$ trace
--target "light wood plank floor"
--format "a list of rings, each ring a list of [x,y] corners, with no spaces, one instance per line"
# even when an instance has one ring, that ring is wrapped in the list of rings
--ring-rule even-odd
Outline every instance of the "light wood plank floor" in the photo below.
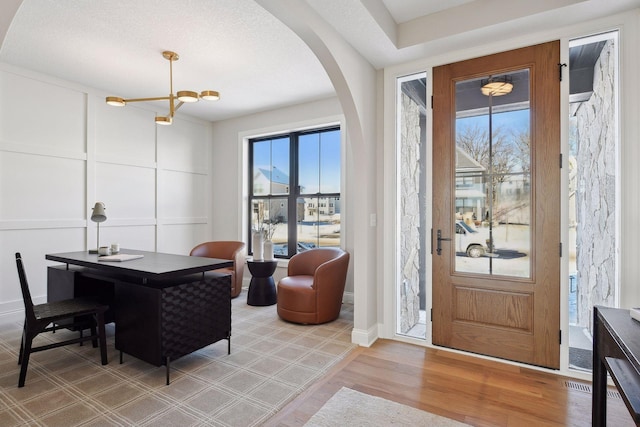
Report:
[[[286,427],[303,425],[342,386],[454,419],[475,426],[591,426],[591,402],[590,383],[535,370],[475,357],[388,340],[379,340],[369,348],[360,347],[330,371],[327,376],[304,392],[271,419],[266,425]],[[623,427],[634,425],[621,398],[608,397],[608,425]]]

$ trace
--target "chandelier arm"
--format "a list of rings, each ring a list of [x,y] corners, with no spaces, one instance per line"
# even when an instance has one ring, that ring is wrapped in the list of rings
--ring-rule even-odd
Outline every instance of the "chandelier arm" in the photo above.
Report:
[[[176,60],[177,60],[177,54],[175,59],[169,59],[170,71],[170,95],[173,96],[173,74],[172,69],[173,61]]]
[[[132,102],[138,102],[155,101],[164,100],[168,100],[171,98],[168,96],[164,96],[166,97],[157,97],[145,98],[129,99],[125,99],[123,100],[127,103]]]
[[[184,103],[185,105],[185,103],[181,101],[175,106],[174,111],[174,112],[178,110]]]

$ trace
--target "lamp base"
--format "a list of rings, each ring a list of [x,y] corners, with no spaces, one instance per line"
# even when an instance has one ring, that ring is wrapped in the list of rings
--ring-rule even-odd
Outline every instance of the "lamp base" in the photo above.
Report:
[[[87,252],[90,254],[98,254],[99,252],[99,250],[97,249],[91,249]]]

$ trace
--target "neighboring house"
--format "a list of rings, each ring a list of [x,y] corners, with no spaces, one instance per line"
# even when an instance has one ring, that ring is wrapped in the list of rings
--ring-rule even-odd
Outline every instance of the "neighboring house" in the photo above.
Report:
[[[274,165],[271,169],[268,167],[258,167],[254,175],[254,194],[288,194],[289,190],[289,176]]]
[[[456,212],[460,215],[471,213],[479,218],[486,210],[486,198],[484,181],[485,177],[486,168],[473,158],[464,150],[458,146],[456,149]]]
[[[341,209],[340,201],[339,197],[301,197],[297,199],[298,207],[297,212],[303,214],[298,216],[303,221],[339,221]],[[266,167],[257,167],[254,176],[253,186],[255,194],[265,195],[269,194],[273,195],[284,194],[288,194],[289,190],[289,176],[277,167],[273,166],[272,168]],[[276,211],[271,212],[266,203],[254,203],[253,211],[257,221],[261,222],[259,218],[267,218],[281,222],[288,222],[287,210],[284,204],[277,206]]]
[[[304,204],[305,220],[314,220],[320,217],[320,220],[328,220],[335,219],[335,216],[340,214],[340,199],[335,197],[321,197],[319,198],[304,198]]]

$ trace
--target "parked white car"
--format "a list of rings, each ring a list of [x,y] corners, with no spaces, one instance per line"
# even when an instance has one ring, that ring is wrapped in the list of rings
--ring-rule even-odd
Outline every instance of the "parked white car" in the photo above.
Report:
[[[456,251],[465,253],[472,258],[477,258],[483,256],[488,251],[487,244],[487,240],[484,235],[472,226],[459,219],[456,223]]]

